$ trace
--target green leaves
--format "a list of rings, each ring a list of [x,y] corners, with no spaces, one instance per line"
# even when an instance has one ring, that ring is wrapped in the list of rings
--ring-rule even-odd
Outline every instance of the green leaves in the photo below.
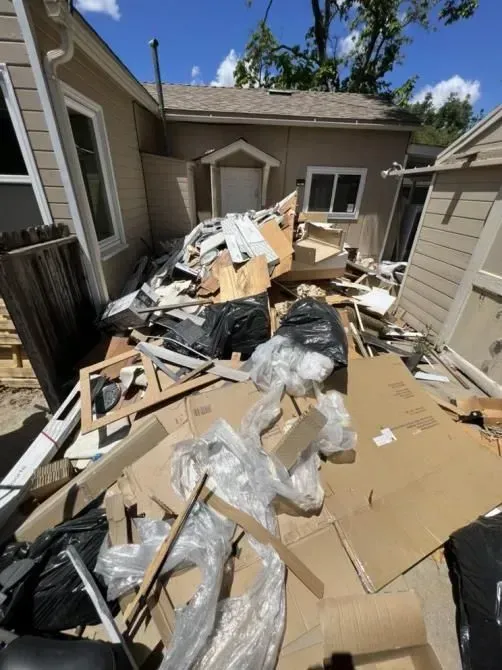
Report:
[[[398,103],[405,103],[410,97],[416,76],[394,91],[387,77],[404,59],[406,46],[412,42],[409,28],[414,25],[429,31],[442,24],[449,25],[459,20],[471,17],[477,8],[479,0],[322,0],[296,0],[309,3],[312,10],[312,24],[307,26],[303,45],[280,44],[266,23],[274,0],[269,0],[264,18],[250,37],[243,57],[238,63],[235,74],[237,86],[256,86],[308,90],[344,91],[393,96]],[[358,37],[356,47],[347,54],[339,50],[340,39],[355,30]],[[248,5],[253,0],[245,0]]]

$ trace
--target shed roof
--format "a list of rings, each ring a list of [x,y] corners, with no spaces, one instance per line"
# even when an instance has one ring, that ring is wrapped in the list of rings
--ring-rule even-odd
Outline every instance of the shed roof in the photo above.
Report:
[[[318,123],[340,123],[368,125],[396,126],[405,129],[419,125],[418,119],[410,113],[376,96],[351,93],[307,91],[285,91],[274,89],[252,88],[231,88],[169,84],[163,84],[164,101],[167,118],[189,117],[196,120],[200,117],[216,116],[224,122],[226,117],[230,122],[237,117],[243,119],[269,120]],[[149,93],[157,99],[156,88],[154,84],[144,84]]]

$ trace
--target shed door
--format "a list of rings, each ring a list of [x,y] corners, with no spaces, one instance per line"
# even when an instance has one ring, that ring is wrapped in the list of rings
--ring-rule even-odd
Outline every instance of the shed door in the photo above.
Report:
[[[229,213],[244,212],[251,209],[256,210],[260,210],[261,196],[261,180],[262,170],[258,168],[221,167],[221,210],[223,215]]]
[[[501,192],[491,209],[471,261],[459,290],[463,304],[459,305],[458,318],[452,324],[452,331],[448,343],[451,349],[482,372],[497,384],[502,385],[502,209]]]

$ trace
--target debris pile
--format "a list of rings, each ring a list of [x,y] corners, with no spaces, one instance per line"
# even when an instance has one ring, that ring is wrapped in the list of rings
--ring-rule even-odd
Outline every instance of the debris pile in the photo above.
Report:
[[[411,592],[374,595],[449,540],[461,585],[458,596],[471,599],[463,621],[472,636],[497,629],[498,615],[483,624],[472,601],[479,584],[464,582],[463,571],[473,575],[468,537],[454,531],[499,504],[502,463],[463,422],[482,424],[494,432],[502,421],[501,405],[477,398],[455,404],[441,395],[463,379],[453,368],[444,367],[425,337],[388,314],[396,297],[388,287],[389,277],[349,261],[340,230],[296,219],[294,193],[270,209],[201,222],[187,237],[166,242],[160,258],[139,260],[122,293],[100,316],[106,345],[81,366],[79,382],[42,432],[2,482],[0,512],[4,527],[14,526],[0,556],[0,614],[7,654],[15,658],[28,643],[53,655],[119,653],[126,667],[159,667],[163,670],[202,669],[266,670],[320,666],[325,658],[351,651],[355,666],[389,661],[404,669],[442,667],[427,639],[418,596]],[[469,655],[475,657],[476,641],[471,641]]]

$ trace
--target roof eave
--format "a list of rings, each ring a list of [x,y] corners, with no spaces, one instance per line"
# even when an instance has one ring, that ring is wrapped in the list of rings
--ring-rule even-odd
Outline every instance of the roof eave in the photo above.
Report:
[[[416,130],[418,124],[408,124],[397,122],[381,121],[363,121],[355,119],[333,119],[283,116],[279,117],[256,115],[247,115],[212,113],[199,112],[177,111],[165,109],[166,121],[179,121],[201,123],[215,123],[263,125],[299,126],[325,128],[343,128],[402,131],[410,132]]]

